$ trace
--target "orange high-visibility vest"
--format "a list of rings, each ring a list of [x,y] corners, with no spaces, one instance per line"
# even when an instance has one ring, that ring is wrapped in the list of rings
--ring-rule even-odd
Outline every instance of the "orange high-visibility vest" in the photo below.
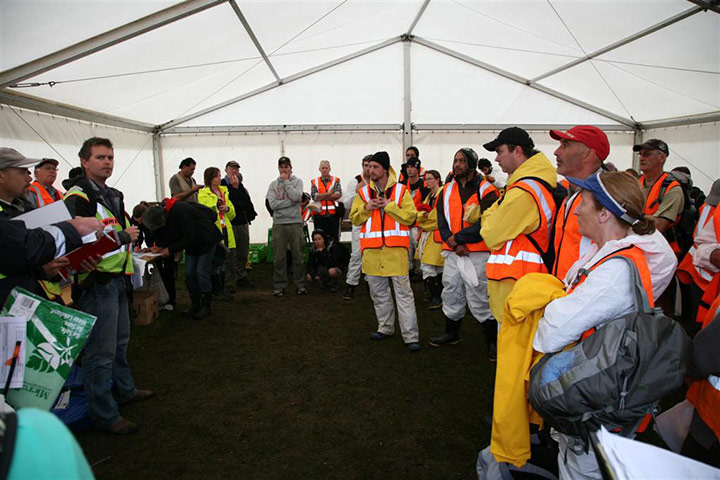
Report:
[[[508,189],[519,188],[530,194],[534,200],[539,213],[540,222],[538,228],[528,235],[522,234],[514,239],[508,241],[497,250],[492,252],[488,260],[486,271],[488,280],[519,279],[526,274],[535,272],[542,273],[548,273],[540,251],[533,244],[533,240],[543,252],[548,250],[550,239],[550,235],[554,214],[555,203],[551,192],[537,180],[524,178],[511,185]],[[505,219],[509,222],[514,219]]]
[[[372,214],[361,227],[360,234],[360,242],[361,252],[368,248],[399,247],[409,249],[410,245],[410,227],[402,224],[384,212],[384,209],[377,209],[372,211]],[[390,198],[399,206],[401,206],[403,197],[408,190],[406,186],[397,183],[385,191],[386,198]],[[367,185],[358,191],[358,194],[366,204],[378,194]]]
[[[693,283],[704,291],[713,279],[713,273],[701,267],[694,265],[692,257],[697,248],[697,244],[694,243],[677,268],[677,275],[680,281],[685,284],[689,284]],[[720,213],[716,213],[716,207],[704,203],[699,212],[699,219],[693,234],[693,238],[697,237],[705,226],[711,221],[715,221],[715,233],[719,244],[720,242]]]
[[[328,186],[322,181],[322,177],[317,177],[316,179],[312,179],[311,182],[317,189],[319,194],[332,193],[334,190],[335,185],[338,180],[338,177],[330,176],[330,182]],[[335,215],[337,203],[336,201],[324,200],[320,201],[321,207],[319,211],[311,213],[314,216],[318,215],[323,216],[330,216]]]
[[[437,213],[444,215],[446,222],[453,234],[457,233],[461,230],[471,225],[464,220],[465,206],[480,205],[481,201],[488,195],[494,192],[498,194],[497,188],[485,179],[482,179],[478,186],[478,192],[468,198],[465,204],[463,205],[456,180],[453,180],[444,187],[443,194],[443,212]],[[465,244],[469,251],[476,252],[488,252],[490,251],[484,241],[473,243]],[[444,250],[454,250],[446,244],[442,239],[439,230],[434,231],[434,240],[438,243],[442,243]]]
[[[663,182],[669,175],[667,172],[663,172],[663,174],[655,181],[647,195],[643,215],[654,215],[659,208],[661,202],[660,195]],[[679,256],[681,252],[680,247],[676,239],[669,242],[673,251]],[[675,187],[682,188],[679,182],[673,179],[668,185],[664,192],[666,192]],[[640,184],[643,189],[645,188],[645,177],[643,174],[639,179]],[[680,219],[679,215],[671,224],[670,227],[675,226]]]
[[[36,199],[36,204],[37,208],[42,207],[63,199],[63,193],[58,190],[56,190],[55,196],[52,196],[42,184],[37,181],[33,181],[28,191],[32,192]]]
[[[581,203],[581,196],[579,191],[574,194],[567,197],[563,202],[558,213],[555,221],[554,236],[554,243],[555,259],[552,274],[563,281],[567,273],[575,262],[586,252],[593,243],[590,239],[581,235],[579,231],[579,227],[575,211]]]
[[[695,408],[701,418],[704,422],[715,434],[718,439],[720,439],[720,377],[711,374],[707,379],[699,380],[692,383],[687,393],[686,398]],[[720,296],[718,296],[707,311],[702,323],[704,329],[720,312]]]

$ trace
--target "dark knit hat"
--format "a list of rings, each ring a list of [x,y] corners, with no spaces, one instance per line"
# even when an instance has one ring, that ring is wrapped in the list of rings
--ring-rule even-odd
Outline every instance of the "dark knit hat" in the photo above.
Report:
[[[379,164],[386,170],[390,170],[390,159],[389,154],[385,151],[380,151],[373,154],[371,161]]]

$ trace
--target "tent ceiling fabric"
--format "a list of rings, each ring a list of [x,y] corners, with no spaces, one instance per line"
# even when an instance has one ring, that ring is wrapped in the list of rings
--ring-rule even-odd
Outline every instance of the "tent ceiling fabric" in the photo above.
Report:
[[[554,123],[641,124],[655,120],[704,114],[720,118],[720,15],[684,0],[607,2],[601,1],[409,1],[251,2],[221,3],[22,81],[42,85],[16,90],[25,94],[147,124],[161,125],[182,118],[180,126],[263,125],[273,124],[402,123],[404,118],[403,49],[398,42],[281,86],[278,81],[405,34],[422,12],[412,33],[410,55],[412,122],[433,124],[452,123],[494,124],[511,123],[550,124]],[[0,66],[4,72],[149,15],[200,5],[204,2],[80,1],[1,1],[2,40]],[[520,81],[538,78],[537,88],[554,89],[572,100],[557,98],[420,44],[421,39],[516,76]],[[688,17],[558,73],[552,71],[685,12]],[[240,11],[258,42],[249,35],[235,11]],[[277,76],[262,57],[256,45],[261,46]],[[612,114],[614,121],[596,113],[602,109]],[[200,116],[194,116],[226,103],[222,108]],[[572,103],[594,106],[593,112]],[[263,92],[243,100],[247,92]]]

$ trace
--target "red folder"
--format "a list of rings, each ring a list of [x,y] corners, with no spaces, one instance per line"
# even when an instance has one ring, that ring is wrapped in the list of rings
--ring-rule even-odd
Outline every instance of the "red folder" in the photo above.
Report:
[[[64,256],[71,262],[58,273],[66,279],[70,279],[72,274],[79,271],[81,263],[87,259],[98,255],[102,256],[119,248],[122,246],[116,231],[112,230],[104,232],[96,242],[84,245],[72,251]]]

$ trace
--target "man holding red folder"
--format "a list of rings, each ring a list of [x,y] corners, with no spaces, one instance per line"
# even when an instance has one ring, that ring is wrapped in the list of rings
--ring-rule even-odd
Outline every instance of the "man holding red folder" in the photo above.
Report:
[[[154,392],[135,388],[129,365],[126,356],[130,333],[129,311],[126,290],[126,278],[133,273],[130,244],[138,238],[138,228],[129,224],[125,211],[122,192],[108,186],[105,181],[113,174],[114,154],[112,143],[107,139],[94,137],[85,141],[78,155],[86,176],[74,178],[64,200],[72,216],[94,217],[103,222],[105,228],[114,230],[121,243],[119,248],[104,255],[94,272],[80,276],[79,286],[81,291],[77,304],[79,309],[96,316],[97,320],[84,348],[83,369],[83,382],[89,405],[89,416],[98,430],[120,435],[133,433],[138,430],[138,425],[121,417],[118,410],[118,404],[148,399],[154,396]]]

